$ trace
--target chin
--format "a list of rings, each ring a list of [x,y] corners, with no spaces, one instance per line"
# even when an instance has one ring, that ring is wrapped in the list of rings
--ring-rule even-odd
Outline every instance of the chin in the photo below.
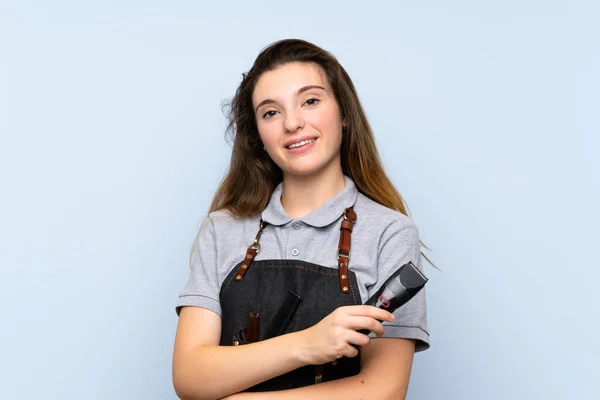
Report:
[[[289,166],[289,165],[284,169],[282,169],[283,173],[292,176],[302,177],[306,177],[314,175],[327,169],[330,164],[323,164],[319,163],[319,164],[308,163],[303,165]]]
[[[326,170],[333,168],[336,161],[339,162],[339,157],[335,157],[329,158],[323,157],[307,157],[303,159],[292,160],[295,162],[288,163],[282,162],[279,166],[283,173],[285,175],[301,177],[306,177],[311,175],[315,175]]]

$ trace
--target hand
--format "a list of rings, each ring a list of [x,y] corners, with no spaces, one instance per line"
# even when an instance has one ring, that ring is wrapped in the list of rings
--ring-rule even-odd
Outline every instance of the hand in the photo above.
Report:
[[[378,336],[382,336],[384,332],[384,327],[380,321],[392,321],[395,317],[389,312],[370,305],[356,305],[339,307],[315,325],[300,332],[303,338],[302,351],[303,362],[310,365],[322,364],[335,360],[344,356],[349,357],[355,357],[359,350],[351,345],[364,346],[370,342],[370,338],[364,334],[357,332],[357,330],[366,329],[374,333]]]

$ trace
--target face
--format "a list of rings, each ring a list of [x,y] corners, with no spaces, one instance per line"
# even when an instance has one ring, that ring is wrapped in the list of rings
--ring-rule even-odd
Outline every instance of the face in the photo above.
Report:
[[[340,111],[333,93],[322,70],[313,64],[290,63],[263,74],[256,84],[252,99],[259,133],[267,152],[272,159],[282,170],[284,174],[301,175],[309,175],[330,168],[340,168],[340,151],[342,136],[342,123]]]

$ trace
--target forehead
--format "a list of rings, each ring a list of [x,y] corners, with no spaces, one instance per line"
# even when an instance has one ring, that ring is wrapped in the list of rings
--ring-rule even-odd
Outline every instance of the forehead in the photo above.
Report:
[[[308,85],[319,85],[324,87],[329,91],[329,86],[324,73],[321,68],[314,64],[304,63],[289,63],[276,68],[263,74],[256,83],[252,98],[254,104],[268,98],[284,97],[290,95],[295,95],[296,91],[301,88]]]

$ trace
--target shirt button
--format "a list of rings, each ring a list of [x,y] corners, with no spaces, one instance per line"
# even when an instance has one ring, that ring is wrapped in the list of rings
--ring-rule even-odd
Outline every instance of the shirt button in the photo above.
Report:
[[[301,228],[301,224],[298,222],[297,222],[293,224],[293,229],[298,230],[302,229]]]
[[[297,256],[299,253],[298,249],[294,249],[296,248],[292,249],[291,253],[293,254],[291,255]]]

